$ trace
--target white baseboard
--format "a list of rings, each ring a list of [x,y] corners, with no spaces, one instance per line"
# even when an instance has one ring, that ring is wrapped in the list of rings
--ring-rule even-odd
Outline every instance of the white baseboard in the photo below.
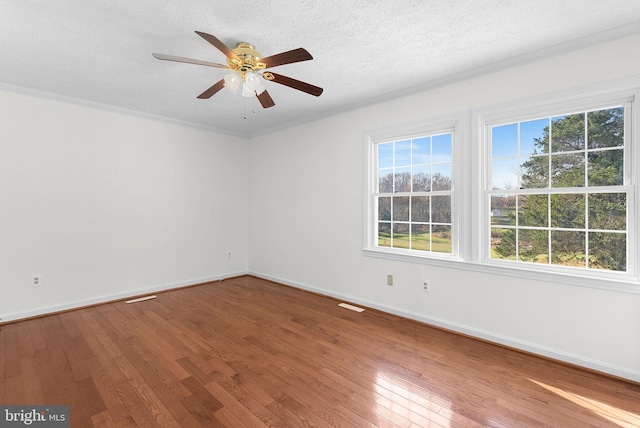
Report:
[[[540,345],[501,335],[471,327],[393,307],[376,303],[344,294],[331,292],[327,290],[290,281],[281,278],[250,271],[249,274],[256,277],[339,299],[345,301],[396,315],[448,330],[527,352],[600,372],[640,383],[640,372],[622,367],[572,354]]]
[[[6,314],[0,319],[0,324],[29,318],[39,316],[75,309],[88,306],[116,301],[138,296],[176,289],[192,286],[209,282],[220,281],[226,278],[236,277],[249,274],[245,271],[200,278],[141,289],[138,289],[125,292],[101,296],[89,299],[80,300],[58,305],[44,307],[25,312]]]

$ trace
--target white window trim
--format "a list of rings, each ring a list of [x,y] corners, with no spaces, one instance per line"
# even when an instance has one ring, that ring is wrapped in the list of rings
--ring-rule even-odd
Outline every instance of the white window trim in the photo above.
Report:
[[[365,132],[364,205],[365,210],[363,255],[371,257],[473,271],[490,274],[636,294],[640,294],[640,265],[637,260],[640,255],[640,208],[640,78],[636,77],[577,88],[470,110],[403,126],[393,126]],[[562,112],[592,108],[594,104],[620,104],[625,100],[633,100],[632,119],[625,130],[630,133],[625,161],[625,172],[630,175],[628,182],[636,188],[628,202],[635,216],[628,223],[628,234],[632,247],[629,252],[630,270],[624,273],[551,267],[542,272],[536,264],[516,264],[488,258],[484,247],[484,237],[490,227],[481,215],[486,207],[484,194],[488,176],[485,145],[487,140],[485,123],[513,118],[513,111],[524,112],[532,117],[548,116],[555,111]],[[453,254],[449,255],[427,252],[418,255],[416,251],[384,248],[375,246],[377,236],[372,232],[376,219],[372,209],[374,185],[373,173],[376,169],[374,145],[386,139],[390,141],[414,134],[439,132],[452,126],[454,130],[453,161],[454,199],[452,206],[452,226],[455,230],[452,246]]]

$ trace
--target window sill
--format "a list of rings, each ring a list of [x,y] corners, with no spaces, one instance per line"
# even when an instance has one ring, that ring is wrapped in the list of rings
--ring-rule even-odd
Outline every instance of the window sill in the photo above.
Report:
[[[440,256],[436,255],[420,256],[392,250],[376,250],[365,247],[362,251],[365,256],[397,261],[422,264],[454,269],[460,269],[489,274],[514,277],[526,279],[592,288],[610,291],[622,292],[632,294],[640,294],[640,281],[636,278],[622,277],[618,279],[609,277],[600,277],[567,273],[542,271],[535,269],[535,265],[530,268],[519,266],[511,266],[487,264],[461,260],[445,255]]]

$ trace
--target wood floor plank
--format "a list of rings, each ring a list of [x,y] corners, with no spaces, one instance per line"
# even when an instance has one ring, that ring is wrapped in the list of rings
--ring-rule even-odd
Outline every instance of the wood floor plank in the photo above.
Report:
[[[240,419],[231,411],[228,408],[224,407],[222,409],[218,410],[215,414],[216,419],[222,423],[226,427],[246,427],[251,426],[246,424]],[[263,426],[261,425],[255,425],[258,426]]]
[[[519,427],[540,426],[570,428],[640,426],[640,385],[501,347],[370,309],[357,313],[339,307],[337,300],[248,276],[158,294],[156,299],[132,304],[117,302],[0,326],[0,404],[65,404],[71,406],[72,427],[359,427],[403,428],[432,427]]]
[[[232,395],[228,393],[225,389],[215,382],[211,382],[204,386],[215,398],[223,404],[224,408],[231,412],[237,420],[242,423],[238,426],[254,427],[259,428],[264,426],[264,425],[257,416],[252,413],[241,403],[234,399]]]
[[[19,349],[18,328],[18,324],[10,324],[2,327],[5,339],[4,355],[5,365],[5,379],[9,380],[15,378],[19,379],[22,375],[21,370],[21,362],[22,356]]]
[[[24,403],[41,404],[46,404],[44,398],[43,391],[38,373],[36,358],[35,357],[27,357],[22,359],[21,364],[24,389]]]
[[[211,347],[208,345],[202,347],[199,341],[193,339],[178,328],[172,323],[162,318],[153,311],[145,311],[144,315],[154,323],[154,328],[164,332],[165,338],[184,353],[195,354],[206,357],[207,353],[211,351]]]
[[[24,381],[19,375],[9,378],[4,381],[2,386],[5,392],[5,401],[3,401],[3,404],[10,405],[17,405],[26,403],[25,396]]]
[[[220,409],[213,410],[208,406],[199,398],[194,395],[180,399],[180,402],[196,420],[198,425],[194,425],[206,428],[223,428],[226,426],[215,417],[215,411]]]
[[[352,390],[348,398],[340,403],[340,405],[348,408],[372,425],[375,420],[375,427],[394,427],[399,426],[380,416],[380,407],[376,400],[380,397],[375,391],[355,382],[349,377],[343,376],[331,370],[325,368],[322,371],[324,374]]]
[[[253,414],[262,421],[265,426],[286,426],[285,422],[266,408],[273,403],[274,398],[264,393],[264,391],[251,381],[251,377],[237,373],[232,377],[225,376],[221,373],[213,374],[217,377],[215,381],[227,391],[237,401],[241,403]]]
[[[180,424],[168,409],[151,386],[145,381],[144,377],[140,375],[139,371],[124,357],[120,357],[115,360],[115,363],[123,374],[125,378],[132,387],[144,408],[152,415],[154,422],[163,427],[179,428]]]
[[[176,400],[171,398],[171,393],[164,384],[161,379],[135,350],[129,342],[133,330],[129,329],[124,337],[119,335],[122,319],[118,316],[112,316],[118,313],[114,309],[110,316],[100,320],[101,325],[107,334],[123,355],[113,360],[114,362],[132,387],[144,405],[148,409],[159,426],[168,427],[176,427],[183,426],[183,422],[191,420],[191,417],[183,406]]]
[[[29,322],[17,324],[17,329],[16,333],[18,338],[18,342],[19,352],[22,357],[34,357],[34,348],[32,342],[31,333],[29,329]]]
[[[136,327],[136,336],[130,339],[132,346],[137,347],[140,351],[145,350],[150,354],[156,357],[157,363],[167,372],[179,380],[189,377],[189,373],[176,362],[179,359],[184,357],[184,354],[180,353],[176,349],[160,336],[151,327],[144,325]]]
[[[77,382],[81,395],[82,395],[85,407],[91,417],[107,410],[107,408],[99,393],[97,388],[92,378],[88,377]]]
[[[297,411],[300,415],[305,414],[305,420],[310,421],[321,426],[356,426],[355,423],[350,422],[349,419],[358,419],[353,417],[348,409],[344,409],[340,413],[337,409],[340,399],[334,396],[326,395],[296,377],[296,374],[279,365],[272,365],[266,368],[275,376],[282,380],[285,386],[282,390],[276,397],[276,401],[293,405],[298,409]],[[304,389],[299,387],[298,380],[305,385]],[[345,402],[345,397],[341,399]],[[324,393],[328,392],[325,388]]]
[[[163,415],[155,404],[157,400],[151,399],[153,405],[147,405],[148,400],[144,392],[148,392],[148,388],[141,387],[143,393],[139,394],[140,387],[139,378],[131,379],[127,378],[126,369],[122,371],[124,355],[103,328],[103,324],[94,317],[98,312],[88,311],[84,314],[86,323],[81,327],[88,330],[85,334],[88,343],[95,352],[96,359],[99,363],[99,367],[93,367],[92,376],[103,400],[107,404],[114,421],[117,425],[125,423],[130,419],[138,426],[147,427],[158,426],[158,416],[163,416],[160,422],[164,420]]]
[[[117,389],[116,384],[124,379],[122,375],[108,362],[100,358],[96,357],[87,361],[92,380],[99,394],[102,401],[108,410],[109,414],[109,419],[118,426],[131,418],[125,401],[124,392]],[[102,420],[102,418],[97,419]]]

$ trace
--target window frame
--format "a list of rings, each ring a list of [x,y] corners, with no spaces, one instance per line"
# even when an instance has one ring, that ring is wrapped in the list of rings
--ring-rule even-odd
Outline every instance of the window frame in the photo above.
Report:
[[[464,117],[460,114],[453,114],[422,122],[396,126],[365,132],[365,149],[366,157],[365,180],[366,185],[365,198],[365,227],[364,232],[365,242],[363,250],[365,254],[376,257],[389,258],[399,258],[406,261],[413,261],[425,259],[448,260],[459,260],[460,212],[461,201],[457,190],[461,167],[458,164],[460,150],[456,147],[464,132]],[[451,201],[451,228],[452,232],[451,253],[445,253],[429,251],[378,246],[377,224],[377,187],[378,157],[377,145],[425,136],[430,136],[451,133],[451,164],[452,176]]]
[[[397,125],[364,132],[365,151],[364,188],[363,256],[371,257],[524,279],[630,293],[640,294],[640,245],[640,137],[640,78],[634,77],[564,90],[478,107],[406,125]],[[620,272],[549,265],[549,269],[542,269],[535,263],[516,263],[488,258],[490,247],[484,245],[490,237],[489,200],[484,192],[490,187],[489,167],[492,153],[487,149],[489,127],[485,123],[508,123],[524,121],[528,118],[550,117],[571,111],[589,111],[604,106],[620,105],[630,103],[625,109],[625,184],[632,187],[627,202],[628,272]],[[376,224],[377,214],[372,205],[376,168],[374,147],[376,142],[397,140],[421,133],[438,133],[453,128],[453,174],[452,225],[453,233],[452,254],[445,257],[438,253],[411,251],[376,247],[377,235],[373,228]]]
[[[483,177],[484,188],[482,192],[482,227],[483,231],[481,253],[481,263],[499,266],[508,266],[512,264],[525,265],[551,272],[616,279],[637,276],[637,266],[636,257],[637,251],[636,226],[632,219],[637,218],[635,203],[634,168],[632,160],[633,154],[633,95],[611,97],[607,95],[603,97],[591,97],[569,103],[569,110],[563,102],[548,110],[540,117],[538,109],[515,109],[506,114],[502,112],[495,115],[486,115],[482,117],[483,135],[482,148],[484,153],[483,166],[485,173]],[[625,109],[624,171],[623,185],[603,186],[600,193],[614,193],[624,192],[628,195],[627,200],[627,271],[622,272],[584,268],[574,268],[558,265],[495,259],[490,256],[491,222],[491,195],[502,194],[512,194],[517,197],[528,194],[569,194],[568,189],[584,189],[587,194],[591,188],[596,190],[599,186],[589,186],[566,188],[545,188],[546,192],[539,189],[518,189],[514,191],[506,189],[493,189],[490,174],[492,160],[491,135],[493,127],[532,120],[576,113],[581,113],[621,106]],[[521,228],[514,225],[515,229]]]

